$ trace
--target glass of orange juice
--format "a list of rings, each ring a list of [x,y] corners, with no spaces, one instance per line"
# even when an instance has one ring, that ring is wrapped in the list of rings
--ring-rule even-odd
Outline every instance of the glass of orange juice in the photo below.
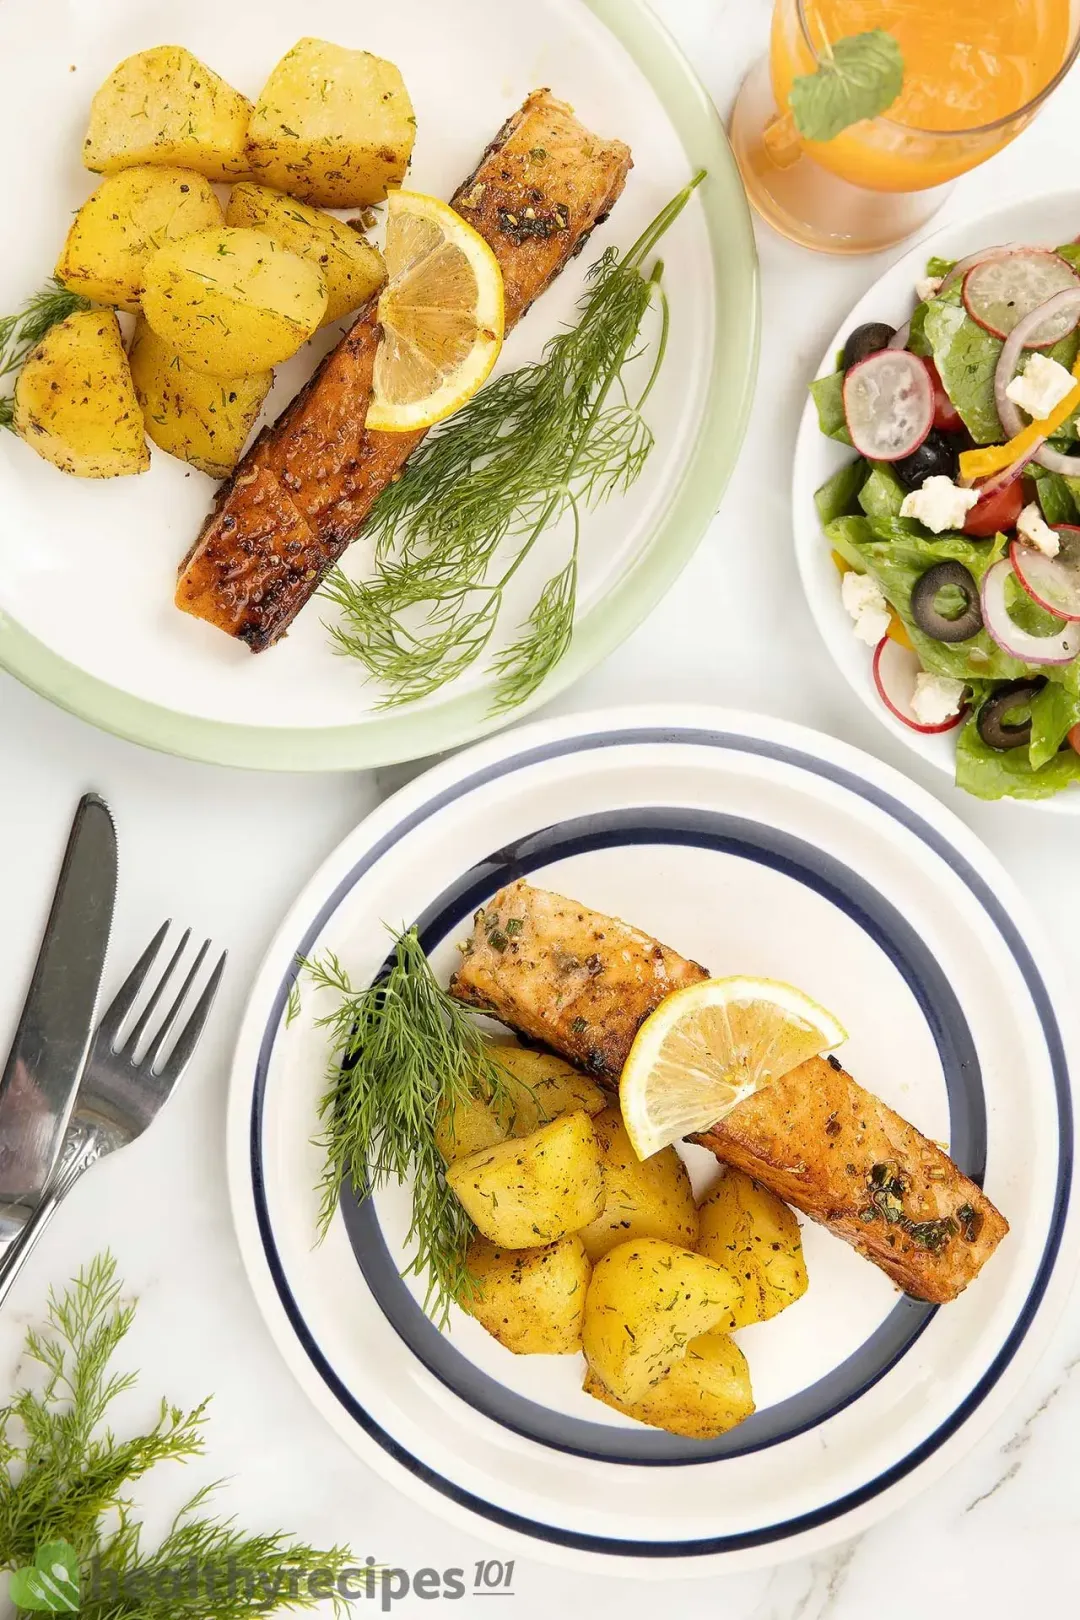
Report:
[[[731,121],[732,142],[749,197],[760,214],[786,236],[809,247],[843,254],[874,251],[895,243],[923,224],[939,207],[954,180],[1001,149],[1023,129],[1068,70],[1080,49],[1080,0],[794,0],[775,0],[769,56],[752,69],[739,93]],[[829,67],[835,41],[881,28],[893,36],[903,57],[903,87],[884,113],[851,124],[827,141],[802,137],[789,101],[795,79]]]

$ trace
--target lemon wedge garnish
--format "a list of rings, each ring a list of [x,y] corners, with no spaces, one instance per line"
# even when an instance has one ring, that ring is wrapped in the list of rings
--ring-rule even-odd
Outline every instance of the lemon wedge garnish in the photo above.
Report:
[[[400,190],[389,193],[385,259],[389,278],[377,306],[382,335],[375,361],[367,427],[380,432],[409,432],[429,427],[456,412],[484,383],[501,349],[504,332],[503,278],[498,262],[485,240],[447,204],[423,194]]]
[[[733,977],[700,981],[668,996],[640,1027],[621,1075],[620,1104],[624,1123],[638,1158],[645,1159],[682,1137],[709,1129],[747,1097],[809,1059],[833,1048],[846,1039],[846,1031],[830,1013],[794,986],[767,978]]]

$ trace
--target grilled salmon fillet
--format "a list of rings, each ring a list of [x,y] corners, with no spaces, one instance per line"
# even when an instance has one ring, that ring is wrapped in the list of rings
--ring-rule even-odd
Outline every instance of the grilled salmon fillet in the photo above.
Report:
[[[215,507],[180,569],[175,604],[261,652],[280,637],[361,528],[381,492],[397,477],[424,434],[367,433],[365,423],[380,332],[376,296],[363,308],[353,327],[275,424],[265,428],[218,495]],[[451,204],[485,238],[500,263],[504,279],[506,324],[509,331],[580,249],[620,196],[632,161],[628,146],[592,135],[565,104],[540,89],[508,120]]]
[[[798,1210],[828,1228],[878,1265],[906,1294],[938,1304],[954,1300],[980,1270],[1009,1229],[1007,1221],[981,1191],[938,1146],[860,1085],[832,1057],[812,1059],[738,1105],[722,1122],[694,1140],[751,1176]]]
[[[574,901],[519,881],[503,889],[475,916],[473,932],[449,988],[455,997],[492,1015],[531,1040],[542,1042],[592,1074],[616,1081],[639,1026],[669,993],[708,976],[705,969],[618,919],[589,910]]]
[[[1008,1231],[1008,1222],[945,1152],[854,1080],[833,1057],[811,1060],[737,1105],[723,1122],[693,1139],[843,1239],[887,1273],[906,1293],[937,1304],[952,1300],[968,1285]],[[640,1024],[668,993],[708,976],[704,968],[619,920],[591,911],[568,899],[518,881],[499,892],[476,917],[473,932],[449,989],[455,996],[605,1079],[617,1079]]]

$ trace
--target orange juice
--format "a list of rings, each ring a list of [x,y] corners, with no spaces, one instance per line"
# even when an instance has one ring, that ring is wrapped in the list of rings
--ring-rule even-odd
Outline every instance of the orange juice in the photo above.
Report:
[[[890,0],[803,0],[803,5],[775,5],[769,62],[777,107],[785,109],[794,76],[812,72],[817,64],[807,36],[820,58],[829,41],[883,27],[896,37],[904,58],[904,83],[900,96],[881,118],[852,126],[827,143],[802,143],[807,156],[850,183],[876,191],[903,192],[938,186],[984,160],[1018,132],[1014,118],[1050,83],[1067,57],[1073,34],[1069,0]],[[1003,121],[999,130],[985,128]]]

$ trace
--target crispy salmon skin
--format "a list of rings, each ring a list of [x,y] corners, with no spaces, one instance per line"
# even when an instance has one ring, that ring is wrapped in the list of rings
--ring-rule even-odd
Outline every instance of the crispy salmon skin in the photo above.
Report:
[[[375,298],[278,421],[262,433],[219,494],[216,505],[180,569],[175,605],[261,652],[279,638],[362,527],[380,493],[398,476],[424,434],[367,433],[365,423],[380,332]],[[629,147],[591,135],[565,104],[540,89],[509,119],[454,197],[451,205],[485,238],[499,262],[504,278],[506,323],[508,331],[581,248],[621,195],[631,163]]]
[[[843,1239],[884,1270],[905,1293],[939,1304],[954,1300],[972,1280],[1009,1230],[1007,1221],[984,1194],[939,1147],[854,1080],[835,1059],[814,1058],[739,1104],[721,1123],[695,1140]]]
[[[449,989],[456,998],[488,1013],[530,1039],[541,1042],[593,1074],[616,1080],[641,1023],[669,993],[708,976],[703,968],[618,919],[591,911],[574,901],[519,881],[503,889],[475,917],[473,931]]]

